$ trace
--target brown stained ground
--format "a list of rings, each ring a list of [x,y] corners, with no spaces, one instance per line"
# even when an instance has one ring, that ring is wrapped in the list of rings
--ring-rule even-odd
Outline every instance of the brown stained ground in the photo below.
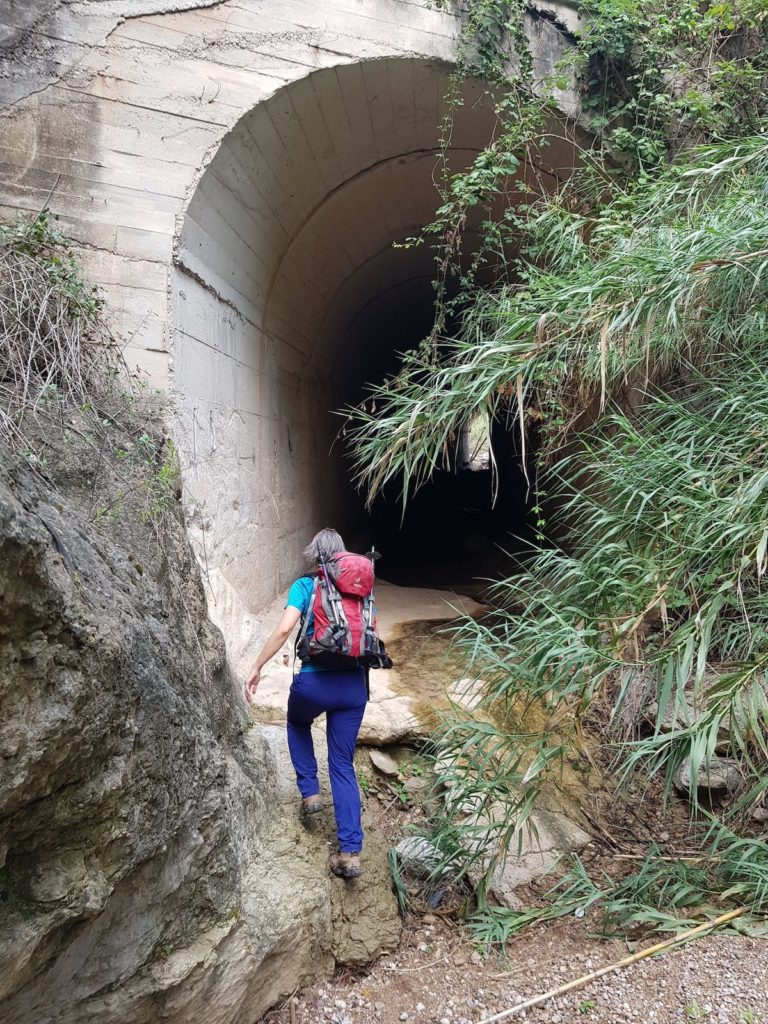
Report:
[[[453,684],[473,674],[468,668],[466,655],[451,643],[451,631],[457,620],[409,621],[393,626],[388,647],[397,669],[390,674],[389,687],[394,694],[411,697],[414,715],[427,733],[435,730],[446,715],[466,715],[467,711],[453,702],[449,692]],[[585,788],[599,788],[601,776],[596,760],[586,746],[571,746],[558,778],[548,785],[541,805],[553,810],[566,810],[578,814],[578,808],[585,800]],[[494,707],[491,718],[507,732],[543,733],[551,726],[549,713],[538,703],[523,705],[519,701],[507,706]]]

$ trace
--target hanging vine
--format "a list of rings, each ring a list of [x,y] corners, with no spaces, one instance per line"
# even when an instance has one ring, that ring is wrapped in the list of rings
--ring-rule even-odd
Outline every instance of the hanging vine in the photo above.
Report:
[[[433,328],[418,354],[439,353],[438,341],[457,313],[470,307],[478,290],[480,270],[484,271],[483,285],[508,283],[520,270],[519,264],[508,256],[530,215],[547,202],[547,189],[534,190],[520,180],[521,166],[535,167],[546,144],[546,121],[557,109],[557,95],[575,82],[580,96],[583,123],[595,135],[596,147],[582,156],[604,186],[598,196],[601,206],[639,178],[653,174],[684,149],[703,142],[726,141],[758,129],[768,102],[768,4],[763,0],[649,0],[583,0],[577,5],[582,25],[551,75],[536,81],[529,37],[535,6],[522,0],[470,0],[462,6],[464,23],[455,72],[451,77],[440,134],[439,204],[433,221],[403,245],[432,244],[435,251],[435,315]],[[465,79],[479,79],[496,116],[493,136],[466,170],[453,171],[449,157],[455,111],[461,106]],[[470,254],[464,251],[464,236],[470,216],[479,217],[479,243]],[[505,201],[512,179],[517,192],[531,193],[526,204]],[[456,0],[441,0],[440,7],[457,9]]]

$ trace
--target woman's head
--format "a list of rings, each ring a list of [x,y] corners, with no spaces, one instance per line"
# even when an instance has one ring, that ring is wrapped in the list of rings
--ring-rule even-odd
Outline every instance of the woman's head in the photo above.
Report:
[[[344,540],[334,528],[324,528],[315,535],[309,545],[305,548],[304,553],[307,559],[315,565],[319,564],[320,556],[327,561],[345,550]]]

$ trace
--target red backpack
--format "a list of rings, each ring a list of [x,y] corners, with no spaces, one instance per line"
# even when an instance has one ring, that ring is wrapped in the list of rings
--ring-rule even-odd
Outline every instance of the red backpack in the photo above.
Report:
[[[300,659],[342,669],[357,667],[376,668],[389,668],[392,664],[377,633],[373,595],[375,572],[372,558],[344,551],[326,561],[321,556],[308,611],[303,622],[297,641],[297,652]],[[309,617],[313,617],[313,634],[308,636]]]

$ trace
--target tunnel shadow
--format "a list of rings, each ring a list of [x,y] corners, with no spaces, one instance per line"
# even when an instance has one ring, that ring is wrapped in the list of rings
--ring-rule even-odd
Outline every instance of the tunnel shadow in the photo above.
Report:
[[[491,436],[478,445],[465,432],[457,438],[447,467],[437,469],[419,490],[409,489],[408,501],[403,503],[404,479],[393,478],[369,508],[365,508],[365,496],[352,487],[353,458],[340,436],[333,450],[337,463],[335,476],[344,492],[345,526],[349,544],[359,550],[377,549],[382,555],[377,571],[382,578],[399,585],[448,589],[479,598],[486,596],[493,581],[518,570],[535,544],[536,533],[531,510],[535,504],[536,437],[528,437],[522,445],[518,424],[500,419],[492,425]],[[381,380],[399,372],[403,352],[415,347],[431,330],[434,319],[434,293],[430,278],[411,279],[407,301],[377,305],[369,315],[356,318],[344,345],[367,355],[357,372],[363,381]],[[346,406],[372,405],[370,384],[348,382]],[[488,458],[488,441],[494,455]]]

